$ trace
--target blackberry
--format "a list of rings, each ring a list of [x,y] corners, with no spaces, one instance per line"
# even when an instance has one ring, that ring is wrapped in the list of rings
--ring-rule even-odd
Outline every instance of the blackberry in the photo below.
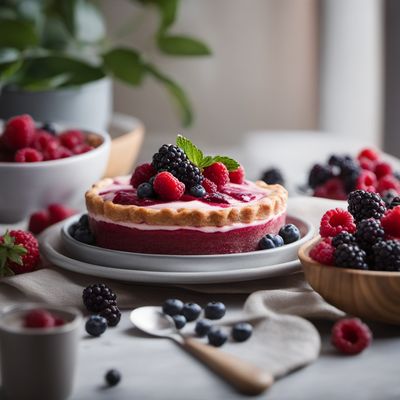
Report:
[[[310,171],[308,179],[308,183],[311,188],[313,189],[317,187],[318,186],[322,185],[331,178],[334,176],[330,167],[319,164],[315,164]]]
[[[394,208],[395,204],[394,206],[392,206],[392,202],[397,198],[396,202],[399,203],[395,205],[400,205],[400,199],[396,190],[392,189],[390,189],[385,191],[384,191],[381,196],[383,201],[384,201],[387,208]]]
[[[51,123],[49,122],[45,122],[40,128],[40,129],[45,131],[53,135],[56,135],[56,130],[55,126]]]
[[[376,243],[384,238],[385,233],[381,225],[380,221],[372,218],[371,218],[360,221],[357,225],[357,229],[355,235],[356,240],[358,245],[364,250],[368,253],[372,246]]]
[[[334,253],[334,265],[338,267],[347,268],[351,268],[364,270],[368,269],[367,258],[366,252],[359,247],[358,245],[354,244],[340,244],[336,249]]]
[[[328,164],[331,166],[335,166],[339,168],[342,168],[342,165],[349,161],[353,161],[352,157],[349,155],[341,155],[333,154],[329,157],[328,162]]]
[[[96,313],[102,311],[108,307],[112,306],[116,306],[116,295],[106,284],[101,283],[99,284],[93,284],[84,289],[82,297],[83,298],[83,302],[88,311],[94,312]]]
[[[385,241],[380,241],[372,247],[374,259],[374,269],[378,270],[391,271],[400,271],[400,242],[393,240],[389,240]]]
[[[164,144],[164,145],[160,147],[159,151],[153,155],[152,165],[158,172],[167,171],[176,177],[179,181],[183,182],[188,189],[194,186],[201,184],[204,178],[198,167],[191,163],[184,151],[177,146]]]
[[[261,179],[263,181],[268,184],[279,184],[283,185],[284,183],[284,178],[282,172],[277,168],[270,168],[263,172]]]
[[[333,237],[332,242],[332,246],[336,248],[338,247],[342,244],[354,244],[356,240],[355,239],[354,235],[347,232],[348,231],[344,231],[340,233],[337,236]]]
[[[350,193],[351,192],[355,189],[356,185],[357,178],[359,177],[360,173],[360,168],[358,164],[356,164],[356,162],[350,158],[351,159],[345,159],[340,166],[340,176],[342,179],[345,187],[346,193]]]
[[[105,379],[106,383],[110,386],[114,386],[118,384],[120,382],[121,378],[121,374],[118,370],[114,369],[112,369],[106,372]]]
[[[390,204],[389,208],[392,209],[395,207],[400,205],[400,197],[397,196],[393,198]]]
[[[369,192],[361,190],[357,190],[350,193],[348,199],[348,210],[353,216],[357,222],[358,222],[364,219],[372,218],[379,219],[383,216],[386,211],[386,208],[384,203],[380,196],[376,193]]]
[[[121,313],[116,304],[112,305],[110,305],[102,310],[99,315],[103,317],[107,320],[108,326],[116,326],[119,322],[121,318]]]

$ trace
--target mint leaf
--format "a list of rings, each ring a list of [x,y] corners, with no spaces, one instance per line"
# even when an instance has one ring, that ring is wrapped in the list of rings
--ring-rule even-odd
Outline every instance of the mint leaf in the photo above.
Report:
[[[178,135],[177,138],[176,142],[177,146],[181,148],[185,153],[190,161],[195,165],[201,168],[202,162],[204,158],[203,152],[193,144],[190,140],[186,138],[181,135]]]
[[[234,171],[239,168],[240,164],[235,160],[229,157],[223,156],[216,156],[213,158],[213,162],[220,162],[224,164],[228,170],[230,172]]]
[[[210,156],[205,156],[207,157],[204,157],[200,165],[198,166],[201,168],[205,168],[213,164],[214,162],[214,157]]]

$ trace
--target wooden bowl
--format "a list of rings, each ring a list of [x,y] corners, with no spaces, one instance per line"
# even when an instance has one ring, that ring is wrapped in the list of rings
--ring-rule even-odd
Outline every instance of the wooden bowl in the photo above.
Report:
[[[321,295],[326,301],[349,314],[362,318],[393,324],[400,325],[400,272],[369,271],[341,268],[319,264],[310,258],[309,253],[314,244],[320,240],[320,236],[302,245],[298,254],[303,267],[306,279],[313,289]]]

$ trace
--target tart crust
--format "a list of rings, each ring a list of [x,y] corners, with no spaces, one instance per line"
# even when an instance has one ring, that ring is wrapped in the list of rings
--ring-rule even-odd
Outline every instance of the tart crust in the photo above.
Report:
[[[93,216],[102,216],[116,223],[121,222],[131,222],[137,224],[144,223],[150,225],[168,225],[198,227],[215,226],[220,227],[237,223],[244,223],[249,224],[257,220],[265,220],[282,213],[286,211],[286,206],[288,194],[286,190],[280,185],[269,185],[262,181],[257,181],[256,185],[267,193],[265,197],[250,205],[242,204],[213,210],[207,209],[196,209],[183,207],[178,209],[174,209],[168,208],[168,203],[165,203],[165,208],[160,208],[154,209],[144,206],[115,204],[109,200],[104,200],[99,194],[104,188],[112,184],[113,180],[107,177],[93,185],[91,189],[86,192],[85,197],[87,210]]]

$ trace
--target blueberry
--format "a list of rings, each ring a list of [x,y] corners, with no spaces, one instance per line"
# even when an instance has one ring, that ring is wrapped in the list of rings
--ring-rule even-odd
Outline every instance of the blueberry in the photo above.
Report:
[[[201,312],[201,308],[198,304],[194,303],[185,303],[182,309],[181,314],[185,316],[188,322],[196,320],[199,316]]]
[[[226,312],[226,308],[224,304],[221,302],[209,302],[205,308],[205,317],[212,320],[220,319],[224,316]]]
[[[270,184],[279,184],[283,185],[284,183],[284,178],[282,172],[277,168],[271,168],[269,169],[264,171],[261,178],[265,183]]]
[[[78,225],[85,227],[89,227],[89,219],[88,214],[83,214],[80,218],[78,223],[80,224]]]
[[[283,239],[285,244],[288,244],[296,241],[300,239],[300,232],[298,228],[295,225],[291,224],[287,224],[280,229],[279,234]]]
[[[180,314],[172,316],[172,317],[175,323],[175,327],[178,329],[182,329],[186,324],[187,320],[186,319],[183,315],[178,315]]]
[[[103,334],[107,328],[108,324],[106,318],[102,317],[98,315],[93,315],[88,318],[85,325],[85,328],[88,334],[92,336],[99,336]]]
[[[145,181],[145,183],[141,183],[137,188],[137,196],[140,198],[150,198],[154,197],[154,192],[153,187],[150,183],[146,183]]]
[[[220,329],[213,327],[208,333],[208,340],[209,344],[214,346],[216,347],[220,347],[227,341],[228,337],[228,335]]]
[[[73,236],[76,240],[86,244],[94,244],[95,241],[93,236],[89,229],[81,226],[78,226],[76,230],[74,232]]]
[[[49,122],[45,122],[40,128],[40,129],[45,131],[53,135],[57,134],[56,133],[56,130],[53,124]]]
[[[284,241],[282,237],[279,235],[268,234],[261,238],[261,239],[259,243],[259,248],[264,250],[265,249],[272,249],[278,247],[280,247],[284,245]]]
[[[200,198],[205,196],[206,195],[206,191],[204,187],[201,185],[195,185],[190,188],[190,193],[192,196]]]
[[[245,322],[241,322],[234,325],[232,329],[232,337],[235,341],[240,342],[247,341],[245,340],[249,339],[252,334],[253,328],[250,324]]]
[[[195,328],[195,334],[196,332],[197,336],[202,337],[206,336],[210,330],[212,326],[211,322],[209,320],[203,319],[198,321],[197,322]]]
[[[106,381],[109,386],[114,386],[118,384],[120,382],[121,378],[121,374],[118,370],[114,369],[111,369],[106,373],[105,378]]]
[[[163,303],[162,307],[162,311],[166,314],[172,316],[176,315],[181,313],[183,307],[183,303],[181,300],[177,299],[168,299]]]
[[[69,234],[73,237],[75,236],[75,233],[79,226],[79,223],[75,223],[71,225],[68,230]]]

